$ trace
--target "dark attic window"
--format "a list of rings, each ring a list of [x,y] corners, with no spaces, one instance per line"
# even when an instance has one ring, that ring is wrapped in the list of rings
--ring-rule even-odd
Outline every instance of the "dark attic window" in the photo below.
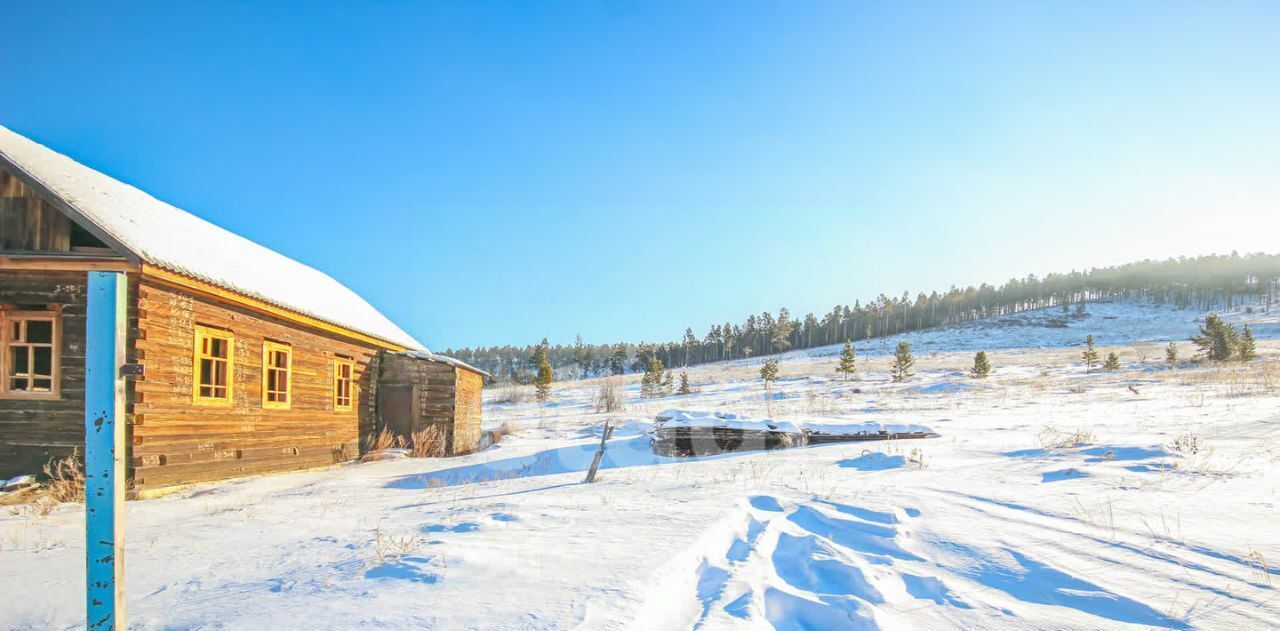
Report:
[[[76,248],[109,249],[109,246],[78,224],[72,222],[70,237],[70,248]]]

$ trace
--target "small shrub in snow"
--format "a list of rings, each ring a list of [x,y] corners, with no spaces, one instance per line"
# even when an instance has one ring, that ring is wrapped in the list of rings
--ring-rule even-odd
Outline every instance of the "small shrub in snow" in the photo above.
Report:
[[[1106,371],[1118,371],[1121,367],[1120,361],[1118,355],[1113,351],[1109,353],[1102,367]]]
[[[763,362],[759,372],[761,378],[765,383],[766,389],[770,388],[773,382],[777,381],[779,374],[779,363],[777,359],[768,359]]]
[[[970,376],[979,379],[988,377],[991,371],[991,367],[985,351],[980,351],[975,354],[973,366],[970,371]]]
[[[691,387],[687,372],[681,371],[680,384],[678,394],[683,395],[689,395],[695,392]]]
[[[607,377],[601,381],[601,385],[595,397],[594,404],[595,411],[598,413],[602,412],[611,413],[621,411],[624,407],[624,403],[623,392],[618,379],[614,377]]]
[[[1199,437],[1191,432],[1188,432],[1172,440],[1169,446],[1170,450],[1183,455],[1194,455],[1199,453],[1201,449],[1201,441]]]
[[[1079,429],[1073,432],[1063,432],[1051,426],[1046,426],[1037,436],[1037,440],[1043,449],[1062,449],[1073,448],[1087,445],[1096,441],[1093,433],[1085,429]]]
[[[371,565],[378,566],[399,561],[403,557],[411,555],[419,548],[420,542],[414,535],[390,536],[383,533],[379,525],[375,530],[373,557]]]
[[[647,398],[655,398],[664,396],[664,391],[669,381],[669,376],[662,362],[657,357],[650,357],[645,366],[645,372],[641,380],[641,396]]]
[[[1174,342],[1170,342],[1165,350],[1165,355],[1166,363],[1172,366],[1177,364],[1178,357],[1178,350],[1176,345]]]

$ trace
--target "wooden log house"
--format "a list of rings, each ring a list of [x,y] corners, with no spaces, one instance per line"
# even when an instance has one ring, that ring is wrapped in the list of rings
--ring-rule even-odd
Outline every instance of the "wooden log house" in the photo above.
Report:
[[[127,385],[128,470],[136,495],[146,496],[168,487],[245,475],[317,467],[354,458],[374,434],[397,418],[379,419],[377,392],[381,358],[387,353],[415,352],[455,371],[457,411],[478,436],[481,372],[460,362],[436,356],[349,289],[322,272],[233,234],[0,126],[0,478],[39,471],[44,464],[83,445],[85,319],[87,271],[112,270],[126,272],[129,290],[128,360],[141,365],[143,373]]]

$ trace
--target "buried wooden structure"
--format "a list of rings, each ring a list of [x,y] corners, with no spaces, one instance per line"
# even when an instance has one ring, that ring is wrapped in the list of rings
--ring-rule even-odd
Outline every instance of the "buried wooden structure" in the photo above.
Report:
[[[357,457],[377,431],[380,358],[408,350],[440,359],[348,288],[323,273],[227,231],[0,126],[0,478],[39,472],[47,462],[83,449],[86,388],[86,317],[89,271],[122,272],[127,323],[123,354],[139,373],[125,384],[125,471],[136,495],[145,496],[190,483],[323,466]],[[481,377],[460,377],[453,408],[468,420],[479,416]]]
[[[881,425],[877,423],[839,424],[796,424],[784,421],[764,420],[752,420],[730,414],[690,412],[671,410],[658,415],[650,435],[652,450],[658,455],[669,457],[692,457],[744,451],[761,451],[803,446],[835,443],[929,438],[938,436],[927,428],[916,425]]]

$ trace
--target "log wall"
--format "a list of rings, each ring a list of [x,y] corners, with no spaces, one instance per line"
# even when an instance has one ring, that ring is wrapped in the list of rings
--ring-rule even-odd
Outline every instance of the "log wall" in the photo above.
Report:
[[[310,330],[210,297],[206,297],[145,277],[139,285],[136,351],[145,373],[135,386],[131,460],[135,489],[142,491],[168,486],[261,473],[323,466],[358,456],[360,438],[374,429],[378,350],[329,333]],[[227,330],[234,334],[231,406],[193,406],[194,327],[198,325]],[[291,404],[289,409],[264,409],[262,394],[262,343],[267,339],[292,346]],[[334,410],[332,385],[335,355],[354,359],[357,388],[354,411]]]
[[[454,453],[465,453],[475,450],[481,442],[481,423],[483,378],[480,374],[456,367],[454,438]]]
[[[85,376],[84,351],[87,277],[85,272],[16,271],[0,270],[0,303],[9,308],[42,310],[51,305],[61,309],[60,397],[50,400],[0,398],[0,479],[23,474],[37,474],[50,459],[67,455],[84,442],[84,392]]]
[[[58,210],[46,202],[16,177],[0,168],[0,251],[27,251],[68,252],[71,248],[71,221]]]

